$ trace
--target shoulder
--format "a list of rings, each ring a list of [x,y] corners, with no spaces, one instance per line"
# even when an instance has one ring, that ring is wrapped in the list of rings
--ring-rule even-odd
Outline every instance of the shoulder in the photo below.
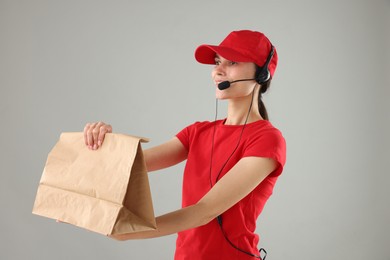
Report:
[[[214,128],[215,122],[203,121],[201,122],[199,121],[189,125],[176,134],[176,137],[182,142],[184,146],[188,149],[194,141],[199,139],[199,137],[204,137],[209,135],[206,133],[210,133]]]
[[[269,121],[264,121],[260,122],[256,122],[250,125],[248,133],[248,138],[246,139],[245,156],[257,156],[268,157],[273,158],[280,162],[281,165],[284,165],[285,161],[286,153],[286,142],[280,130],[272,125]]]
[[[215,122],[205,121],[197,121],[192,124],[187,127],[198,128],[202,128],[212,126],[216,123]]]
[[[213,128],[216,124],[220,124],[220,121],[222,120],[219,120],[215,122],[205,121],[200,121],[194,122],[194,123],[189,125],[183,129],[194,133],[198,132],[202,132],[209,129],[213,129]]]
[[[261,139],[273,139],[281,141],[284,141],[283,133],[270,122],[265,120],[260,120],[262,121],[255,122],[249,126],[251,136],[254,140]]]

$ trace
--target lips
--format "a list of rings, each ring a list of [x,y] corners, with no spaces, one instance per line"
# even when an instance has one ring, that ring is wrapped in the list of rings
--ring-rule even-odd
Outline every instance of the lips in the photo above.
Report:
[[[214,83],[217,85],[222,82],[227,81],[229,80],[223,79],[217,79],[219,80],[214,80]]]

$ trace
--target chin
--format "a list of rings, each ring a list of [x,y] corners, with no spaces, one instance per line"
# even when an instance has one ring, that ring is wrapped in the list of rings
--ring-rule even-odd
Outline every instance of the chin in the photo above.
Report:
[[[216,94],[216,99],[221,100],[225,100],[229,98],[225,96],[227,95]]]
[[[216,89],[215,95],[216,97],[216,99],[220,100],[224,100],[229,98],[226,94],[226,90],[222,90]]]

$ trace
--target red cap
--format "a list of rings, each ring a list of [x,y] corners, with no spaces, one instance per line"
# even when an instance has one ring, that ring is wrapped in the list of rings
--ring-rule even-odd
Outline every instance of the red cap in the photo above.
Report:
[[[228,60],[238,62],[252,62],[261,67],[264,65],[271,50],[271,43],[267,37],[261,32],[246,30],[232,31],[218,46],[214,45],[200,45],[195,52],[195,57],[198,62],[205,64],[215,64],[215,55],[217,54]],[[274,49],[274,54],[271,60],[268,68],[272,78],[277,65],[278,57],[275,47]]]

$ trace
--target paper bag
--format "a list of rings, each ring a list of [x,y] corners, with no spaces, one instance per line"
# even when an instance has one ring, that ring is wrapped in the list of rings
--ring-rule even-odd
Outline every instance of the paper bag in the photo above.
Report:
[[[148,178],[140,142],[148,141],[138,137],[120,134],[106,134],[103,144],[98,150],[91,150],[85,145],[83,133],[62,133],[58,142],[48,156],[39,185],[32,213],[58,220],[99,233],[107,235],[137,232],[156,229],[156,226]]]

